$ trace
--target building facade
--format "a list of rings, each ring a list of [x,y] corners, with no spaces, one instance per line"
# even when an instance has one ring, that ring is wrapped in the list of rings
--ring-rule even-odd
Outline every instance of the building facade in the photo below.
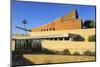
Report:
[[[65,15],[61,17],[56,19],[56,20],[53,21],[48,23],[48,24],[43,25],[32,29],[32,32],[43,31],[49,31],[62,30],[75,29],[81,29],[82,27],[82,23],[81,19],[78,18],[78,15],[77,10],[75,10],[71,11],[69,14],[65,14]]]
[[[33,51],[37,49],[37,50],[41,51],[42,48],[46,48],[46,49],[58,51],[62,51],[66,49],[69,49],[73,55],[74,52],[80,52],[81,54],[85,51],[93,51],[94,53],[95,49],[95,41],[91,42],[88,41],[88,39],[90,36],[94,36],[96,35],[95,32],[95,28],[89,29],[82,29],[82,22],[80,18],[79,20],[78,14],[76,10],[74,10],[70,12],[70,13],[63,16],[47,24],[37,27],[32,29],[29,36],[17,36],[12,38],[12,51],[15,51],[20,50],[21,52],[21,49],[27,50],[32,48]]]

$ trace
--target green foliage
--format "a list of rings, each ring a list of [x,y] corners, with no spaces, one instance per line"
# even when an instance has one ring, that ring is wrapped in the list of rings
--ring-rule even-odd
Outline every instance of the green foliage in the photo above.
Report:
[[[95,21],[91,20],[90,27],[94,28],[95,26],[94,22]]]
[[[95,26],[94,20],[86,20],[84,23],[84,27],[87,28],[94,28]]]
[[[31,41],[28,41],[27,45],[29,46],[27,47],[31,47],[32,43]]]
[[[63,54],[67,55],[71,55],[70,51],[67,49],[66,48],[63,52]]]
[[[97,41],[96,40],[96,37],[97,36],[93,35],[88,37],[88,41],[93,42]]]
[[[60,52],[55,50],[51,50],[44,48],[42,48],[42,53],[51,54],[59,54]]]
[[[73,55],[80,55],[80,53],[78,52],[74,52]]]
[[[95,56],[97,54],[95,52],[89,51],[85,51],[83,54],[83,55],[88,56]]]
[[[96,52],[95,51],[91,53],[93,54],[91,55],[96,56]]]

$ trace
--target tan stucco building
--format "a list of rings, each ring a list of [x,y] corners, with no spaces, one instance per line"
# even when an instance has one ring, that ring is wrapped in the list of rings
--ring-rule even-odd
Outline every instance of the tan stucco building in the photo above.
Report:
[[[23,40],[28,42],[28,41],[30,42],[31,40],[32,44],[30,45],[34,45],[34,40],[40,40],[41,42],[41,46],[44,48],[46,48],[50,50],[63,51],[64,49],[68,49],[72,52],[70,53],[78,52],[83,53],[85,51],[95,51],[95,42],[89,42],[88,40],[89,36],[95,35],[95,28],[87,29],[82,29],[82,23],[81,19],[78,18],[78,15],[77,10],[74,10],[70,12],[70,13],[63,16],[47,24],[37,27],[32,29],[29,36],[16,36],[12,38],[12,48],[13,52],[16,48],[22,47],[22,48],[24,47],[20,44],[22,44],[27,47],[26,44],[23,43]],[[17,44],[18,46],[15,45]],[[17,41],[19,42],[16,42]]]

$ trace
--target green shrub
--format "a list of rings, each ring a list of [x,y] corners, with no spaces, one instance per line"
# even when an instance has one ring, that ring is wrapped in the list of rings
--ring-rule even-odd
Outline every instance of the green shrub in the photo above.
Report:
[[[94,28],[95,27],[95,23],[94,20],[85,20],[83,26],[86,28]]]
[[[55,54],[60,54],[60,52],[55,50],[50,50]]]
[[[55,50],[51,50],[44,48],[42,48],[42,53],[51,54],[59,54],[60,52]]]
[[[96,56],[96,52],[95,51],[91,53],[93,54],[91,55]]]
[[[97,36],[93,35],[88,37],[88,41],[92,42],[96,41],[96,37]]]
[[[95,54],[95,52],[87,51],[86,50],[83,54],[83,55],[88,56],[94,56]]]
[[[66,48],[63,52],[63,54],[67,55],[71,55],[70,51],[67,49]]]
[[[80,53],[78,52],[74,52],[73,55],[80,55]]]

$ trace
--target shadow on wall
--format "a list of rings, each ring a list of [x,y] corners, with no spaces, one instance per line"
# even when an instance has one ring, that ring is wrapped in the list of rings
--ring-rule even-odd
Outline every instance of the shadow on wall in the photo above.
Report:
[[[69,39],[70,37],[72,41],[85,41],[85,38],[80,35],[76,34],[69,33],[68,35]]]
[[[83,54],[80,54],[80,52],[74,52],[72,55],[69,49],[66,49],[62,51],[51,50],[45,49],[47,48],[42,48],[42,53],[45,54],[50,54],[61,55],[65,55],[78,56],[96,56],[96,52],[95,51],[91,51],[87,50],[89,51],[84,51]]]

